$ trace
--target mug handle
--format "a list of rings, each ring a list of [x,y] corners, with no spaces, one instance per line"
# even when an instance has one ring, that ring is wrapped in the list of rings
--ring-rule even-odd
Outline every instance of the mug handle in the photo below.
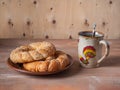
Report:
[[[105,47],[105,54],[99,59],[97,63],[99,63],[97,64],[101,63],[101,61],[102,61],[109,55],[110,47],[109,43],[107,41],[103,40],[102,39],[99,43],[99,44],[103,44]]]

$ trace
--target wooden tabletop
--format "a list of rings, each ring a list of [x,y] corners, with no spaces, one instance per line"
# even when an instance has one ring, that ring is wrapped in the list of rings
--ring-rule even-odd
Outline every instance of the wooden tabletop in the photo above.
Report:
[[[54,75],[44,76],[31,76],[20,73],[15,71],[8,67],[8,66],[6,63],[7,60],[12,49],[16,48],[18,46],[27,44],[33,42],[40,41],[44,41],[39,39],[33,40],[11,39],[0,39],[0,90],[120,90],[120,40],[108,40],[110,44],[111,48],[110,54],[109,57],[104,60],[101,64],[99,68],[86,69],[81,67],[79,63],[77,51],[77,40],[46,40],[52,42],[57,48],[57,49],[65,51],[67,53],[73,57],[74,63],[69,69],[65,71]]]

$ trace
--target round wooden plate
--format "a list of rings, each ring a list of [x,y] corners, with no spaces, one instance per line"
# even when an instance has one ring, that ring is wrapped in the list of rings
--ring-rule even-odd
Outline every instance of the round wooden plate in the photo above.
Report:
[[[69,55],[68,55],[70,63],[70,64],[66,66],[63,70],[61,70],[54,72],[32,72],[28,71],[23,68],[22,64],[14,64],[10,59],[9,57],[7,61],[8,66],[14,70],[25,74],[34,75],[46,75],[55,74],[63,71],[71,67],[69,66],[72,66],[73,62],[73,60],[71,56]]]

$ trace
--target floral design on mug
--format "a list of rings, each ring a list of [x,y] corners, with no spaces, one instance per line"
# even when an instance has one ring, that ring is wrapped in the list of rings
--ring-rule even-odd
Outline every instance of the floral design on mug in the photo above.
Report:
[[[96,51],[94,47],[92,46],[86,46],[85,48],[84,46],[83,53],[85,57],[84,59],[80,54],[80,59],[82,63],[87,64],[89,64],[89,61],[87,61],[91,58],[94,58],[96,55]]]

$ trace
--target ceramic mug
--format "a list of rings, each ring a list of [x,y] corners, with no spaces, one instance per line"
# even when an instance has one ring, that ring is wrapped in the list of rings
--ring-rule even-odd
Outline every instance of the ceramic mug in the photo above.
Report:
[[[80,63],[83,67],[88,68],[98,67],[102,60],[103,60],[108,56],[110,48],[109,49],[109,45],[108,42],[103,39],[104,38],[104,34],[100,32],[95,32],[95,36],[93,38],[93,34],[92,31],[81,31],[83,32],[79,32],[79,37],[78,50],[78,54]],[[105,47],[105,52],[103,56],[102,55],[102,45],[106,46]]]

